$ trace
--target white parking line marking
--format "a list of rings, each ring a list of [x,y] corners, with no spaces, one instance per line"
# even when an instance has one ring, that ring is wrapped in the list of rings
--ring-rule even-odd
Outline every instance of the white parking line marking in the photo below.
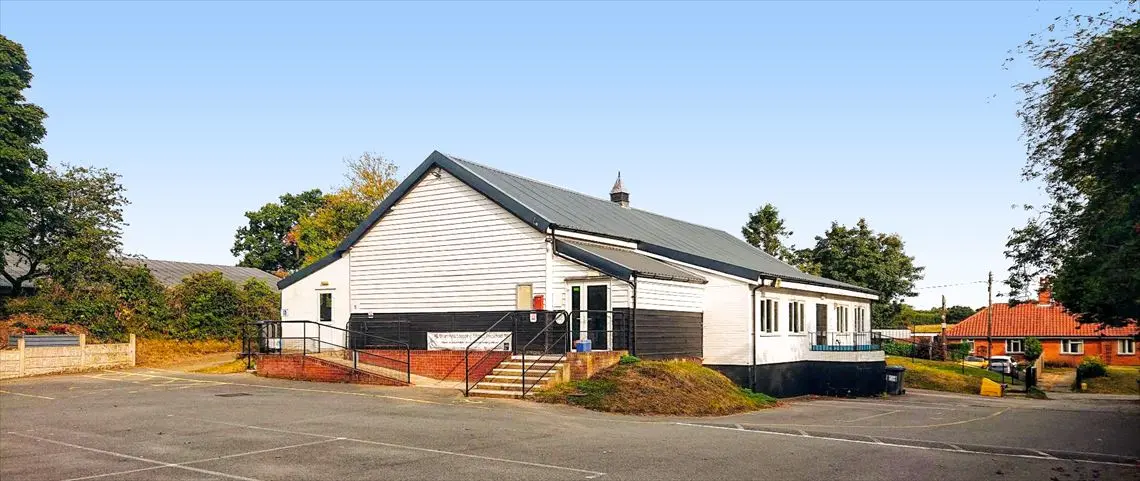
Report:
[[[882,408],[897,409],[924,409],[944,411],[955,411],[961,405],[943,405],[931,403],[908,403],[901,401],[893,401],[889,403],[885,403],[869,401],[855,401],[812,400],[796,404],[807,406],[823,404],[824,405],[841,405],[847,407],[858,407],[884,409]]]
[[[265,453],[278,451],[282,450],[328,443],[341,440],[344,438],[334,438],[286,446],[265,449],[222,456],[172,464],[168,466],[164,465],[129,470],[68,479],[63,481],[77,481],[142,472],[207,462]]]
[[[260,481],[254,478],[240,476],[214,471],[158,461],[140,457],[78,445],[30,435],[14,432],[8,432],[8,434],[23,437],[40,441],[88,451],[122,458],[159,465],[162,467],[169,467],[186,470],[202,474],[206,474],[245,481]]]
[[[51,400],[55,400],[56,398],[44,396],[29,394],[14,392],[4,390],[0,390],[0,393],[13,395],[27,397],[42,399]]]
[[[333,438],[346,441],[423,452],[504,463],[587,474],[586,479],[592,479],[607,475],[604,472],[540,463],[479,455],[421,447],[346,437],[336,437],[322,434],[264,427],[204,419],[184,417],[184,419],[250,429],[269,431],[287,434],[304,435],[325,438]],[[177,417],[172,414],[167,417]]]
[[[842,422],[848,423],[861,421],[865,420],[898,413],[902,411],[896,409],[895,411],[891,411],[857,418],[843,421]]]
[[[1042,451],[1036,450],[1032,450],[1042,456],[1047,458],[1056,459],[1055,457],[1049,454]]]
[[[892,443],[881,441],[877,442],[840,438],[813,436],[801,430],[800,435],[770,431],[761,431],[745,429],[740,429],[724,426],[714,426],[680,422],[675,423],[682,426],[724,430],[744,433],[796,437],[807,437],[819,440],[894,447],[908,449],[913,449],[975,455],[1012,457],[1034,459],[1058,460],[1059,458],[1034,450],[1026,448],[1017,448],[1040,453],[1042,455],[1016,454],[966,450],[959,447],[955,449]],[[1134,467],[1133,463],[1076,459],[1064,459],[1068,461],[1083,463]],[[949,443],[942,443],[951,446]]]

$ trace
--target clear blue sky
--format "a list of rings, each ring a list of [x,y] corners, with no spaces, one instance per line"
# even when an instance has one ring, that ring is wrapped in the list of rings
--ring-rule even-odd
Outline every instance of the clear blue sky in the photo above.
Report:
[[[850,225],[864,216],[875,230],[899,233],[927,275],[921,286],[962,283],[1005,274],[1004,240],[1025,215],[1010,205],[1041,200],[1040,189],[1018,178],[1025,157],[1012,84],[1038,75],[1023,61],[1003,70],[1009,51],[1070,6],[1042,2],[729,4],[320,3],[77,3],[4,1],[0,6],[0,32],[25,46],[36,76],[28,97],[49,112],[45,145],[52,161],[105,166],[121,174],[129,195],[125,250],[157,259],[233,264],[229,249],[244,214],[284,193],[341,183],[342,158],[373,150],[395,161],[404,175],[435,149],[603,197],[619,169],[637,207],[738,233],[748,213],[768,201],[779,207],[800,246],[807,245],[834,220]],[[985,305],[985,285],[924,290],[912,303],[929,308],[944,292],[952,304]],[[1094,11],[1102,5],[1082,3],[1081,10]]]

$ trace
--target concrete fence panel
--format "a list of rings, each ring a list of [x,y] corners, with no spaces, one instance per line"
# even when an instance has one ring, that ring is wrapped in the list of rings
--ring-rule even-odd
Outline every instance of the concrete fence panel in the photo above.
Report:
[[[77,338],[77,345],[68,346],[55,343],[27,342],[32,338],[19,338],[15,349],[0,350],[0,379],[4,379],[47,374],[124,367],[131,367],[135,366],[136,338],[131,333],[128,343],[87,345],[86,336],[81,334]]]

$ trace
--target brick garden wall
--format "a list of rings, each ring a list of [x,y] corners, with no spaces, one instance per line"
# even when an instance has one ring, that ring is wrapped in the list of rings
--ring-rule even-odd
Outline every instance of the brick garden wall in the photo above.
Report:
[[[354,383],[401,386],[406,384],[386,377],[360,372],[356,372],[342,366],[316,358],[294,354],[292,355],[258,355],[256,362],[256,372],[258,376],[286,379],[325,382]]]
[[[418,375],[443,380],[462,381],[465,377],[464,351],[442,350],[412,350],[410,354],[411,373]],[[477,382],[488,374],[504,360],[510,357],[511,353],[507,351],[471,351],[470,363],[474,365],[472,371],[472,382]],[[369,355],[361,354],[357,361],[403,371],[408,352],[401,350],[366,350]],[[485,354],[487,358],[479,362]]]

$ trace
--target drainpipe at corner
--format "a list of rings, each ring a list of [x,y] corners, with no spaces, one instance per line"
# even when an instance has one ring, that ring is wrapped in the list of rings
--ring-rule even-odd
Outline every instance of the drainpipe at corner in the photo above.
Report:
[[[756,325],[756,318],[757,314],[756,305],[756,291],[763,286],[763,278],[759,278],[756,286],[751,289],[751,331],[750,335],[751,339],[751,362],[749,366],[749,389],[755,390],[756,386],[756,377],[755,372],[757,356],[756,355],[757,344]]]

